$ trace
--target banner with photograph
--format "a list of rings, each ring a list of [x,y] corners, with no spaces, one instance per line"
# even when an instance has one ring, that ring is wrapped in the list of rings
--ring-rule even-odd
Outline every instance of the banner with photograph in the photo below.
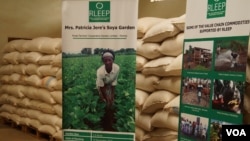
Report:
[[[64,141],[80,141],[78,140],[91,141],[99,140],[106,141],[118,141],[122,140],[131,141],[135,141],[135,109],[134,105],[135,101],[135,61],[137,30],[138,0],[117,0],[113,1],[109,0],[63,0],[62,3],[62,59],[63,65],[62,69],[63,75],[63,137]]]
[[[179,128],[179,140],[221,140],[221,129],[222,125],[239,124],[243,124],[243,105],[246,83],[246,69],[250,27],[250,14],[249,16],[250,0],[244,0],[240,1],[230,0],[188,0],[186,8],[186,18],[183,49],[182,83],[181,90]]]

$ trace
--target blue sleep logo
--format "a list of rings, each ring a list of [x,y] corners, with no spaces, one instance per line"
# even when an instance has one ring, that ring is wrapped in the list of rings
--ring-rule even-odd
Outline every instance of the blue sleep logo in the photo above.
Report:
[[[89,4],[89,22],[110,22],[110,1],[90,1]]]

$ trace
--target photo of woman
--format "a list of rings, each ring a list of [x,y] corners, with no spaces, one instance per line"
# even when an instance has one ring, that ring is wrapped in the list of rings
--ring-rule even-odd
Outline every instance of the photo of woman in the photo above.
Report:
[[[112,126],[114,123],[114,107],[113,107],[115,95],[115,87],[117,84],[118,75],[120,70],[120,67],[116,64],[114,63],[115,57],[115,55],[113,51],[111,50],[104,50],[102,54],[101,59],[103,63],[103,65],[102,65],[98,68],[97,73],[96,83],[99,94],[101,100],[106,103],[105,113],[103,119],[103,126],[104,130],[108,130],[109,131],[113,130]]]
[[[64,129],[73,129],[90,130],[112,132],[134,132],[134,111],[135,77],[135,50],[132,48],[120,48],[116,49],[112,48],[82,48],[81,53],[72,53],[66,52],[63,54],[64,72],[64,92],[63,96],[65,101],[64,108]]]
[[[115,91],[115,87],[117,84],[117,80],[120,69],[118,65],[114,63],[115,55],[113,51],[111,50],[107,50],[103,52],[102,56],[101,60],[102,59],[103,64],[97,71],[97,78],[96,83],[99,94],[102,101],[106,102],[107,106],[107,107],[111,107],[114,101]]]

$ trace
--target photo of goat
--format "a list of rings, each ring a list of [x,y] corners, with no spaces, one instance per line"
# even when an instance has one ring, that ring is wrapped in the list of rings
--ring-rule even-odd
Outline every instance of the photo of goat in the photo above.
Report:
[[[241,40],[229,40],[219,41],[215,43],[216,52],[215,57],[215,71],[232,72],[244,72],[246,71],[247,55],[248,45],[248,41],[243,39]]]
[[[218,110],[219,110],[236,113],[240,114],[242,112],[243,104],[243,99],[245,86],[245,82],[228,80],[219,79],[215,79],[214,82],[214,86],[212,100],[212,108]]]

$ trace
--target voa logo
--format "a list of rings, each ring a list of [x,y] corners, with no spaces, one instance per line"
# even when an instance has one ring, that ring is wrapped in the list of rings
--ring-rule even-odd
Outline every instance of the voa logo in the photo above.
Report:
[[[244,129],[226,129],[227,136],[232,136],[230,135],[235,136],[246,136],[246,133]]]

